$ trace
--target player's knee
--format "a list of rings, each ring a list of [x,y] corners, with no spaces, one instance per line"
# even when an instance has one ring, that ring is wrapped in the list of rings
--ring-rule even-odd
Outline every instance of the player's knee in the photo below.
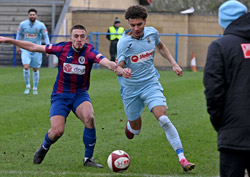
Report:
[[[54,132],[52,134],[55,140],[59,139],[64,133],[64,128],[57,128],[51,131]]]
[[[83,122],[87,128],[94,128],[95,127],[94,124],[94,116],[89,116],[85,118]]]
[[[171,122],[167,116],[165,115],[163,115],[158,118],[158,119],[160,126],[164,128],[168,128],[171,124]]]
[[[25,70],[28,70],[29,69],[29,65],[27,64],[25,64],[24,67]]]

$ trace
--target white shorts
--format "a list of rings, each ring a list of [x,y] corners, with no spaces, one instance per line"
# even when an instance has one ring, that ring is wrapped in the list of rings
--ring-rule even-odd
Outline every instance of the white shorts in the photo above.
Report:
[[[127,118],[129,121],[133,121],[139,118],[144,108],[145,103],[148,108],[150,112],[155,106],[166,106],[167,109],[166,97],[163,94],[163,89],[160,83],[159,82],[157,83],[153,83],[140,88],[140,89],[135,88],[135,90],[136,94],[131,94],[134,96],[130,96],[132,95],[126,93],[126,89],[122,88],[121,89],[121,95],[124,106],[124,108]]]

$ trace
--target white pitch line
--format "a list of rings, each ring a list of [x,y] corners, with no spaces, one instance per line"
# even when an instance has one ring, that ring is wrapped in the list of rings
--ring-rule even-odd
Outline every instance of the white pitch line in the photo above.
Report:
[[[144,177],[177,177],[179,176],[175,176],[171,175],[172,176],[166,175],[162,175],[144,174],[129,174],[125,172],[126,173],[95,173],[77,172],[66,172],[68,171],[63,172],[59,172],[41,171],[37,172],[31,171],[0,171],[0,174],[7,174],[12,175],[10,174],[19,175],[32,174],[36,175],[36,174],[53,175],[71,175],[88,176],[122,176],[129,177],[127,176],[134,177],[139,177],[137,176]],[[185,177],[184,175],[180,175],[181,177]],[[187,176],[190,177],[190,175]]]

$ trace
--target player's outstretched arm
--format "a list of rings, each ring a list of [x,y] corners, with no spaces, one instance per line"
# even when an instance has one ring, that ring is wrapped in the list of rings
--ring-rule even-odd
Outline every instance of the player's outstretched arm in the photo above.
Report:
[[[34,52],[46,53],[45,49],[45,45],[38,45],[27,41],[23,41],[17,40],[10,38],[0,36],[0,44],[1,42],[13,44],[21,48],[25,49],[29,51]]]
[[[172,56],[170,52],[166,46],[161,42],[157,45],[157,48],[159,52],[164,58],[168,59],[168,61],[172,64],[172,68],[175,73],[179,76],[182,76],[182,70],[178,64],[176,62]]]
[[[105,67],[111,70],[115,71],[117,66],[116,67],[116,63],[107,59],[108,58],[104,58],[98,63]]]

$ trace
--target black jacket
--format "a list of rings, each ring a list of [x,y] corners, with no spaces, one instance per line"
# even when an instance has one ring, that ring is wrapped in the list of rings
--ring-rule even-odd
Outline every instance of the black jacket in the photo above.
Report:
[[[205,65],[203,82],[205,87],[205,94],[207,102],[207,110],[210,116],[210,120],[216,131],[218,131],[218,149],[224,148],[238,150],[250,150],[250,13],[247,13],[231,23],[226,29],[223,36],[211,43],[208,49],[206,65]]]

